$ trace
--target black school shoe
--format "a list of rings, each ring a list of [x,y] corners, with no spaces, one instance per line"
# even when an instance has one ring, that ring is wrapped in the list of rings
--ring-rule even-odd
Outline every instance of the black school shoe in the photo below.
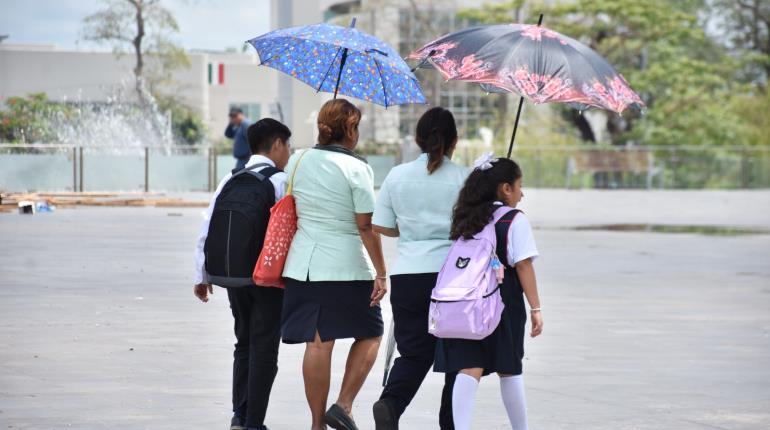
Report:
[[[325,423],[336,430],[358,430],[358,428],[353,420],[341,407],[334,403],[327,411],[325,415]]]
[[[376,430],[398,430],[398,419],[390,403],[387,399],[381,399],[373,404],[373,412],[376,428]]]
[[[233,416],[231,420],[230,429],[231,430],[245,430],[247,429],[245,421],[245,418],[244,418],[237,416]]]

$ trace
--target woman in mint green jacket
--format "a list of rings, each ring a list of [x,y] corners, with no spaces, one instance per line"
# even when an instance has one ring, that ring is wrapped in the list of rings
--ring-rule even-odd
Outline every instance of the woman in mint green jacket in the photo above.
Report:
[[[306,397],[312,413],[312,429],[319,430],[328,425],[336,429],[357,429],[351,415],[352,405],[375,360],[383,331],[383,325],[379,303],[386,292],[386,273],[379,235],[373,231],[371,220],[375,202],[372,168],[353,152],[358,140],[358,127],[361,111],[346,100],[338,99],[325,103],[318,115],[318,146],[292,156],[287,169],[288,176],[295,174],[292,192],[297,202],[298,229],[290,248],[283,274],[286,282],[282,320],[283,343],[306,343],[303,365]],[[336,339],[353,338],[339,395],[335,403],[326,411],[330,379],[332,350]]]

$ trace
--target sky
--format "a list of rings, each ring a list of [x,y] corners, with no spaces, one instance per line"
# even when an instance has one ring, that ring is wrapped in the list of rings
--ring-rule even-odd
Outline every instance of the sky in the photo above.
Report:
[[[162,4],[174,14],[181,29],[176,40],[187,49],[222,50],[228,48],[240,49],[244,41],[269,31],[270,21],[269,0],[161,0]],[[82,19],[102,7],[103,2],[99,0],[0,0],[0,35],[10,36],[2,43],[15,44],[53,44],[62,49],[97,50],[111,50],[109,46],[99,46],[81,40]]]

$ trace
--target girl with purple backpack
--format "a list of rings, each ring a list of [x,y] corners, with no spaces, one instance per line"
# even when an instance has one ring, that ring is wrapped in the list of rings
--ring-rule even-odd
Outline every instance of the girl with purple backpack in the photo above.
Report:
[[[526,408],[522,375],[523,344],[527,314],[524,298],[529,302],[532,324],[530,335],[535,337],[542,333],[543,322],[534,270],[532,262],[538,255],[530,224],[524,214],[515,208],[524,195],[521,188],[522,174],[520,167],[513,161],[506,158],[495,159],[489,154],[479,158],[460,193],[453,212],[451,231],[451,240],[468,240],[483,232],[489,223],[493,223],[496,242],[494,265],[500,265],[498,271],[503,276],[498,290],[504,305],[499,323],[492,333],[480,340],[452,338],[440,338],[437,343],[434,371],[445,373],[458,372],[452,392],[452,409],[455,428],[459,430],[470,429],[474,402],[480,378],[491,373],[497,373],[500,378],[501,394],[512,428],[518,430],[527,428]],[[458,258],[457,267],[462,269],[471,262]]]

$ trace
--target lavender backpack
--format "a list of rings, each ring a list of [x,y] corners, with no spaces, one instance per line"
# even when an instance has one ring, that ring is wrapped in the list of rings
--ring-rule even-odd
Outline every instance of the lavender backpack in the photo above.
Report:
[[[488,336],[498,327],[504,306],[499,290],[502,279],[502,267],[496,257],[496,247],[497,243],[495,225],[500,218],[513,209],[502,205],[494,212],[492,221],[470,240],[460,238],[453,243],[438,277],[437,284],[432,291],[429,313],[429,333],[439,338],[453,338],[479,340]]]

